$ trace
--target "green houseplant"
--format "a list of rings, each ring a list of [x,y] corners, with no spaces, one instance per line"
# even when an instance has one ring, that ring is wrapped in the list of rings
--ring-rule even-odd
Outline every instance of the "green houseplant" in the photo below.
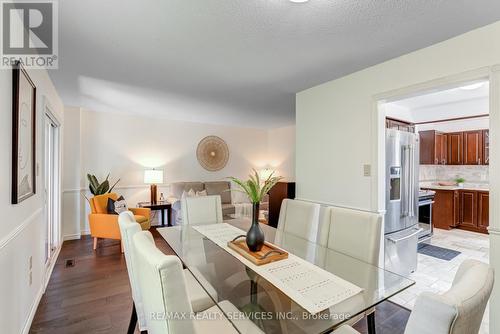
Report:
[[[457,177],[455,180],[455,181],[459,187],[463,187],[463,183],[464,184],[466,180],[465,179],[461,177]]]
[[[119,179],[110,187],[109,177],[110,175],[109,173],[106,178],[103,182],[99,182],[99,181],[96,176],[91,174],[87,174],[87,176],[89,183],[89,189],[90,191],[94,196],[101,195],[108,193],[111,193],[114,188],[118,183],[121,180]]]
[[[257,171],[253,168],[253,174],[250,174],[248,180],[241,180],[234,177],[228,178],[235,183],[240,189],[236,189],[246,194],[251,202],[253,211],[252,214],[252,225],[247,233],[246,240],[247,245],[251,252],[255,252],[260,251],[264,243],[264,234],[259,225],[258,219],[259,215],[259,205],[263,198],[271,189],[274,185],[284,178],[278,176],[274,176],[274,172],[269,175],[266,179],[261,179]]]

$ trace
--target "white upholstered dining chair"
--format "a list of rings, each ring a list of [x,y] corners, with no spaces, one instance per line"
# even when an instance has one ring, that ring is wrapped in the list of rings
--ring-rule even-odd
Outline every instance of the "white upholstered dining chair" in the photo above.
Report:
[[[448,291],[441,295],[425,292],[418,296],[405,330],[405,334],[475,334],[479,332],[484,312],[494,284],[494,271],[486,264],[476,260],[465,260],[460,266],[454,279],[452,286]],[[346,325],[334,331],[333,334],[359,334],[353,329]]]
[[[320,224],[319,231],[318,243],[337,252],[344,254],[375,266],[379,267],[379,261],[382,233],[382,216],[378,214],[351,209],[335,207],[328,207],[324,209]],[[352,325],[358,322],[364,317],[375,312],[375,308],[371,308],[363,313],[350,319],[348,324]],[[366,286],[370,285],[375,278],[368,275],[362,275],[366,280]]]
[[[142,231],[135,234],[133,238],[133,248],[138,266],[138,277],[140,291],[143,298],[144,311],[147,315],[146,320],[149,334],[180,334],[189,333],[198,334],[205,333],[216,334],[238,333],[233,326],[220,310],[219,307],[226,312],[240,312],[229,301],[224,301],[203,312],[196,318],[191,317],[193,310],[189,301],[189,294],[181,263],[178,257],[165,255],[156,247],[151,233],[147,231]],[[236,324],[241,333],[262,333],[259,329],[250,321],[237,316]]]
[[[319,221],[320,205],[316,203],[312,203],[298,200],[284,199],[281,206],[277,228],[277,229],[294,235],[314,243],[317,243]]]
[[[325,209],[319,230],[319,236],[318,243],[331,249],[350,256],[378,267],[381,244],[382,232],[382,216],[379,214],[350,209],[335,207],[330,207]]]
[[[127,211],[120,214],[118,220],[127,267],[128,274],[131,287],[134,306],[129,328],[129,332],[133,332],[137,323],[140,331],[145,331],[147,328],[142,297],[140,291],[139,287],[137,263],[133,249],[133,239],[134,235],[142,230],[140,225],[136,222],[132,213]],[[184,273],[186,278],[186,282],[189,293],[189,299],[194,312],[201,312],[213,306],[214,304],[213,300],[217,300],[217,292],[208,284],[204,284],[209,291],[212,297],[209,296],[191,273],[185,268]],[[200,275],[197,280],[203,279]]]
[[[182,224],[191,224],[193,225],[223,223],[223,218],[221,200],[220,195],[214,195],[212,196],[187,197],[181,198],[181,204]]]

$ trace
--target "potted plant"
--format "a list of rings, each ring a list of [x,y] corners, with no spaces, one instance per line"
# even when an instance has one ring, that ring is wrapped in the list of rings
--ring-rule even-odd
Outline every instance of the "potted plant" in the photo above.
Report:
[[[102,182],[99,181],[96,176],[91,174],[87,174],[87,178],[89,182],[89,189],[92,195],[95,196],[102,195],[107,193],[111,193],[120,180],[119,178],[110,188],[109,178],[110,174],[107,175],[106,179]],[[83,195],[87,201],[88,202],[90,203],[89,199],[84,195]]]
[[[234,177],[228,178],[233,181],[240,189],[235,189],[246,194],[252,204],[252,224],[246,236],[246,243],[250,251],[255,252],[260,251],[264,243],[265,239],[264,234],[259,225],[259,205],[263,198],[270,190],[277,183],[284,178],[279,176],[275,177],[273,171],[265,180],[261,180],[257,171],[253,168],[253,174],[249,174],[249,179],[245,181]]]
[[[455,183],[456,182],[458,187],[462,188],[464,187],[465,179],[461,177],[459,177],[455,179]]]

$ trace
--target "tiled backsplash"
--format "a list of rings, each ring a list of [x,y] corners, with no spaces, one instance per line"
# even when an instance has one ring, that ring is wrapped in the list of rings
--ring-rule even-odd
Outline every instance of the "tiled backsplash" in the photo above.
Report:
[[[465,179],[467,183],[489,183],[489,166],[458,166],[426,165],[420,165],[420,181],[450,181],[460,177]]]

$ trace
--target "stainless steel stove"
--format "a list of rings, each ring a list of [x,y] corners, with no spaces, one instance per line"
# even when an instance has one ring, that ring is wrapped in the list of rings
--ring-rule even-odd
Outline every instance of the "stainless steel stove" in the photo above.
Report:
[[[418,225],[421,230],[419,234],[419,242],[425,241],[432,237],[433,232],[432,217],[432,207],[434,203],[435,191],[429,190],[419,190],[419,206]]]

